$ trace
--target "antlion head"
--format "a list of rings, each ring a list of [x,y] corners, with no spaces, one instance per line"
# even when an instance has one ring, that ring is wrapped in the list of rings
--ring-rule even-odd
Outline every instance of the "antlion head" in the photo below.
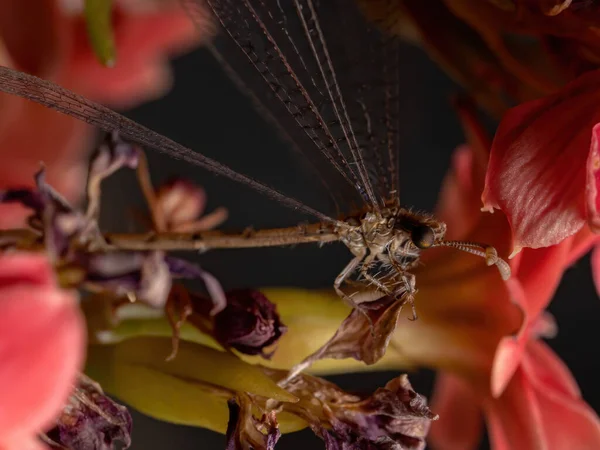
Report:
[[[417,249],[422,250],[437,247],[453,247],[459,250],[473,254],[484,258],[488,266],[495,265],[500,272],[502,278],[506,280],[510,278],[511,271],[508,263],[499,257],[495,248],[485,244],[468,241],[445,240],[446,224],[437,220],[430,215],[417,213],[401,209],[395,219],[394,227],[398,230],[409,234],[411,244]]]

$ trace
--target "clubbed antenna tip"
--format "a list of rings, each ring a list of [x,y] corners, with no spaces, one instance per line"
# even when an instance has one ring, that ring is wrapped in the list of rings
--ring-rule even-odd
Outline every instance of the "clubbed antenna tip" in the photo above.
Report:
[[[496,249],[494,247],[472,242],[462,241],[442,241],[435,244],[435,246],[443,246],[452,247],[462,251],[470,253],[484,258],[488,266],[495,265],[498,269],[503,280],[505,281],[509,279],[511,275],[511,269],[507,262],[498,256]]]

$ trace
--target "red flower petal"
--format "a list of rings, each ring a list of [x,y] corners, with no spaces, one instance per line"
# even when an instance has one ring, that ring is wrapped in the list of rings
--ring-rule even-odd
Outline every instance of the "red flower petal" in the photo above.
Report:
[[[508,336],[501,339],[496,352],[492,368],[491,381],[491,392],[493,397],[498,397],[502,394],[513,377],[521,362],[523,352],[525,348],[525,344],[524,340],[517,337]]]
[[[587,195],[587,218],[590,229],[596,233],[600,231],[600,196],[598,192],[598,188],[600,184],[600,147],[599,142],[600,126],[596,125],[593,129],[590,150],[588,157],[587,164],[586,197]]]
[[[592,253],[591,260],[592,274],[596,290],[600,294],[600,248],[596,247]]]
[[[458,147],[452,155],[452,169],[447,174],[442,186],[436,210],[436,216],[447,224],[448,229],[446,239],[466,239],[469,234],[481,218],[480,205],[480,193],[483,187],[491,142],[485,130],[478,120],[475,108],[468,100],[463,99],[455,102],[468,144]]]
[[[513,377],[521,362],[527,341],[530,337],[528,331],[533,316],[529,313],[530,309],[528,304],[529,298],[518,278],[514,276],[506,282],[512,301],[518,305],[523,313],[523,320],[520,328],[516,336],[506,336],[501,339],[496,350],[492,367],[490,381],[491,393],[493,397],[498,397],[502,394]]]
[[[471,387],[462,379],[447,373],[442,373],[437,377],[435,391],[431,408],[434,412],[440,416],[439,420],[431,423],[430,440],[436,450],[465,450],[476,449],[481,438],[483,429],[482,414],[477,397]]]
[[[34,284],[43,287],[51,287],[55,282],[54,274],[51,269],[46,258],[41,256],[28,254],[15,254],[13,255],[0,257],[0,287],[15,284]]]
[[[0,165],[0,188],[20,186],[32,186],[34,182],[33,175],[40,167],[40,161],[44,162],[48,169],[48,182],[69,199],[75,199],[83,193],[85,170],[84,162],[87,139],[91,137],[91,128],[83,122],[63,115],[31,102],[19,99],[19,103],[14,105],[11,126],[0,131],[0,157],[11,164]],[[0,227],[20,226],[27,213],[21,206],[3,205],[0,208]]]
[[[59,290],[55,285],[47,260],[41,256],[20,254],[0,257],[0,357],[0,405],[0,448],[24,448],[31,443],[31,437],[49,425],[60,412],[72,389],[83,360],[85,340],[84,322],[73,294]]]
[[[580,230],[588,218],[588,212],[595,213],[595,207],[586,211],[586,184],[591,199],[591,185],[596,179],[595,159],[589,157],[592,129],[600,120],[596,105],[600,99],[600,71],[594,71],[583,75],[556,94],[518,106],[507,113],[499,127],[494,140],[482,199],[487,210],[500,209],[506,213],[513,231],[515,252],[524,247],[540,248],[556,244]]]
[[[171,76],[165,60],[169,54],[183,51],[195,45],[200,37],[192,21],[181,8],[164,10],[159,13],[129,12],[116,9],[114,20],[114,29],[117,52],[116,66],[109,68],[101,66],[96,60],[89,47],[83,22],[78,19],[74,25],[74,34],[75,48],[71,59],[67,85],[76,91],[93,99],[119,107],[130,107],[142,100],[157,97],[170,87]]]
[[[542,422],[541,412],[535,397],[535,392],[522,371],[518,371],[501,398],[489,401],[485,403],[486,418],[492,449],[497,450],[549,450],[559,450],[548,446],[541,426]]]
[[[546,449],[559,450],[586,449],[590,450],[600,448],[600,422],[596,414],[581,398],[577,387],[567,368],[546,345],[539,341],[529,343],[521,367],[500,399],[486,402],[486,406],[490,435],[494,450],[503,449],[517,450]]]
[[[513,267],[513,279],[518,279],[523,291],[522,297],[517,297],[518,292],[510,291],[513,298],[527,314],[532,319],[538,317],[550,302],[560,282],[563,273],[571,262],[571,256],[572,240],[570,239],[558,245],[539,249],[527,249],[523,251],[517,265]]]
[[[542,385],[555,392],[574,398],[581,398],[581,393],[577,384],[566,365],[561,361],[547,345],[540,341],[530,341],[527,346],[527,354],[523,366],[530,377],[538,383],[538,387],[542,389]]]
[[[40,76],[47,77],[57,69],[61,59],[64,57],[67,43],[64,27],[64,21],[58,9],[56,0],[3,0],[0,4],[0,40],[6,47],[14,65],[21,70]]]
[[[568,259],[565,264],[568,267],[575,263],[595,246],[600,242],[600,236],[592,232],[589,227],[585,227],[577,233],[571,240],[571,246]]]
[[[436,210],[436,217],[447,224],[447,230],[446,238],[458,240],[466,238],[481,218],[481,213],[478,208],[480,204],[480,199],[477,191],[473,187],[472,169],[473,165],[473,153],[469,146],[464,145],[457,148],[452,155],[452,170],[448,172],[443,182]]]
[[[544,320],[543,312],[551,300],[567,264],[570,260],[571,238],[558,245],[540,249],[527,249],[522,252],[513,267],[513,277],[506,282],[513,302],[519,305],[524,314],[522,324],[517,336],[505,336],[500,342],[495,354],[491,377],[491,388],[492,396],[497,397],[501,395],[512,378],[520,364],[526,344],[529,340],[536,338],[535,333],[540,321]]]

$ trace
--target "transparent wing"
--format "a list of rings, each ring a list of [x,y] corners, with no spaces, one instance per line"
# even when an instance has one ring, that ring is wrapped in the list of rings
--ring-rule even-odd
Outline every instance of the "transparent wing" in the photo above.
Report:
[[[397,148],[398,56],[396,42],[386,38],[377,26],[368,24],[353,0],[182,0],[193,17],[211,11],[221,30],[221,36],[214,41],[214,49],[270,114],[300,150],[320,168],[328,165],[327,180],[336,189],[340,189],[351,202],[345,207],[368,206],[376,210],[390,201],[397,202]]]
[[[247,186],[277,201],[288,208],[299,211],[328,223],[336,223],[336,220],[250,177],[235,171],[229,167],[177,143],[164,136],[149,129],[136,122],[49,81],[0,65],[0,92],[16,95],[35,102],[90,124],[108,132],[118,131],[125,139],[160,151],[172,157],[180,159]]]

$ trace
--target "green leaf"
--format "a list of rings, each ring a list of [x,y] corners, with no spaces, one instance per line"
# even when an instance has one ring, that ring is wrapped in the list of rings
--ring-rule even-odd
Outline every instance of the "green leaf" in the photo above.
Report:
[[[259,368],[240,360],[233,355],[190,342],[181,341],[177,357],[171,361],[164,360],[171,351],[171,339],[166,337],[138,337],[107,345],[91,345],[88,350],[86,373],[101,384],[104,389],[145,414],[169,422],[207,428],[219,432],[225,432],[228,417],[227,400],[233,391],[245,392],[285,402],[296,402],[297,398],[280,387]],[[282,432],[296,431],[305,427],[306,423],[294,416],[285,414],[278,417]]]
[[[85,0],[85,16],[88,35],[91,45],[98,59],[104,66],[111,67],[115,65],[116,53],[114,39],[111,21],[112,4],[112,0]]]
[[[278,342],[275,353],[269,361],[257,356],[252,356],[235,353],[245,362],[280,369],[289,369],[317,350],[331,338],[351,309],[331,290],[314,290],[291,288],[265,288],[261,290],[269,300],[275,303],[283,322],[289,329]],[[172,329],[167,320],[160,312],[139,304],[132,304],[120,308],[124,318],[112,329],[103,331],[105,339],[117,341],[138,336],[159,336],[168,337],[172,336]],[[388,348],[386,355],[379,363],[370,366],[352,359],[327,359],[319,361],[310,369],[311,373],[323,375],[363,371],[386,370],[410,367],[414,365],[392,348]],[[220,350],[223,348],[211,337],[201,332],[187,322],[181,329],[182,339]],[[97,314],[88,315],[86,310],[88,324]]]

